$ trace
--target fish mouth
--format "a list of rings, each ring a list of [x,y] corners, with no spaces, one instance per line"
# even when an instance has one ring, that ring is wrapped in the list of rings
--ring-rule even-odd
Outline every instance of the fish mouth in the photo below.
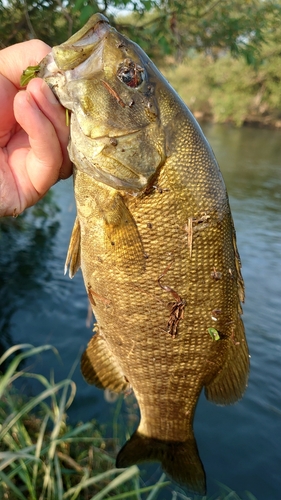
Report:
[[[68,81],[74,80],[80,77],[86,78],[98,72],[102,69],[102,41],[106,34],[112,29],[107,18],[101,14],[94,14],[80,31],[76,33],[65,42],[60,45],[53,47],[51,52],[41,61],[39,75],[45,79],[49,79],[51,84],[53,79],[58,77],[64,80],[64,83]]]
[[[111,28],[111,27],[107,18],[101,14],[97,14],[92,16],[82,29],[76,33],[65,42],[58,46],[53,47],[52,51],[54,58],[54,60],[58,68],[63,71],[74,70],[85,61],[89,64],[89,59],[91,54],[95,53],[95,60],[97,56],[96,50],[101,41]],[[79,75],[75,72],[73,77],[77,78]],[[96,72],[99,69],[95,67]]]

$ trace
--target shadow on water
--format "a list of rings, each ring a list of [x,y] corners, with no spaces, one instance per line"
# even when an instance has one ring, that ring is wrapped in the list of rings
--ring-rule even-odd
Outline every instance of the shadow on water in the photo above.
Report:
[[[51,192],[33,208],[28,210],[17,218],[0,218],[0,275],[1,279],[0,294],[0,356],[18,340],[12,338],[11,331],[14,314],[28,302],[32,302],[36,294],[40,293],[46,282],[53,278],[45,264],[47,260],[53,257],[54,240],[60,225],[57,216],[59,209],[55,203]]]

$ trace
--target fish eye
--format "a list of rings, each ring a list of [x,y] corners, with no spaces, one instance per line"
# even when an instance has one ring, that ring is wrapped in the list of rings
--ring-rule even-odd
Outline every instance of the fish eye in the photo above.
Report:
[[[129,87],[131,88],[135,88],[139,87],[144,80],[144,69],[132,61],[127,59],[121,64],[121,65],[118,70],[117,75],[118,79],[120,80]]]

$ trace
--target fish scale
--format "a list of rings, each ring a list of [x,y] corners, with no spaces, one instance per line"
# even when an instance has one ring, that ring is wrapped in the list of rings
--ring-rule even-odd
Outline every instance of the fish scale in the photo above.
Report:
[[[248,350],[241,318],[244,290],[234,228],[223,179],[212,151],[199,126],[186,106],[142,50],[111,27],[104,16],[96,13],[83,28],[66,42],[57,47],[42,61],[39,76],[43,76],[64,106],[71,110],[69,154],[74,164],[74,186],[77,214],[66,261],[72,277],[81,265],[85,286],[97,322],[91,339],[81,361],[82,372],[87,382],[119,392],[132,388],[139,404],[141,417],[138,428],[117,455],[117,466],[122,467],[149,460],[161,462],[163,468],[175,481],[199,493],[205,493],[205,473],[199,455],[192,427],[196,404],[203,388],[208,399],[219,404],[232,403],[241,398],[247,383],[249,364]]]

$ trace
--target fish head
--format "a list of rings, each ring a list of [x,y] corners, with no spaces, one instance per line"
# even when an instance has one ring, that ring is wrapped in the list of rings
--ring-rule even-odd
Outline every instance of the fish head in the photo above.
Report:
[[[136,195],[146,189],[153,181],[159,168],[166,159],[165,134],[161,121],[161,115],[158,96],[161,83],[160,73],[140,47],[126,38],[110,25],[106,17],[101,14],[94,14],[83,28],[59,46],[53,47],[52,52],[42,61],[40,74],[50,86],[62,104],[71,111],[71,142],[69,148],[70,157],[78,169],[86,172],[97,180],[117,189]]]

